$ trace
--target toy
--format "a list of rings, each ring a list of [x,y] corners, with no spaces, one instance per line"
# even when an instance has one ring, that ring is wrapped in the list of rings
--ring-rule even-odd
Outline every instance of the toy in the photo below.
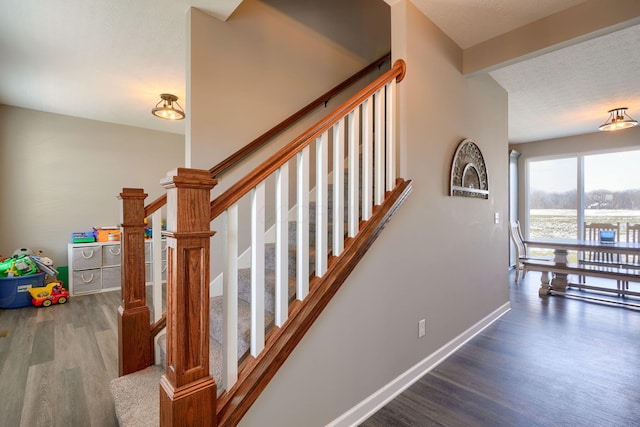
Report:
[[[36,273],[38,270],[36,263],[28,256],[22,255],[18,255],[18,256],[6,259],[6,260],[0,263],[0,277],[9,277],[22,276]]]
[[[37,256],[35,255],[29,257],[41,271],[43,271],[53,279],[57,276],[58,272],[53,266],[53,261],[49,258],[42,255],[42,251],[39,251]]]
[[[26,256],[34,255],[34,253],[31,249],[27,248],[19,248],[15,250],[12,255],[13,257],[17,257],[21,255],[28,255]]]
[[[63,286],[62,282],[58,281],[53,281],[43,287],[32,288],[28,290],[32,297],[32,302],[34,306],[42,306],[47,307],[53,304],[63,304],[67,302],[69,297],[69,293]]]

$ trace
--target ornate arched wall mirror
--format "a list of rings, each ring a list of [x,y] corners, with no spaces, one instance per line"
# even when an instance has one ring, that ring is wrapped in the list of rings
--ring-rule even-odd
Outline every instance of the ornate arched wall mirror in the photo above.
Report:
[[[488,199],[489,193],[487,172],[486,167],[481,151],[475,142],[470,139],[464,139],[459,144],[454,155],[451,170],[450,195],[455,196],[470,197]]]

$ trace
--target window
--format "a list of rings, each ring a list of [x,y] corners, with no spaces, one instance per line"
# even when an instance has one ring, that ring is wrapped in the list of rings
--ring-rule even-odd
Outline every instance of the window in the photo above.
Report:
[[[584,218],[587,223],[595,222],[602,223],[620,223],[621,228],[619,237],[621,241],[626,241],[626,223],[635,224],[640,223],[640,171],[638,167],[640,160],[640,151],[628,151],[584,156]]]
[[[529,162],[528,179],[529,237],[573,238],[577,237],[577,157]]]
[[[583,222],[621,223],[620,240],[625,240],[627,223],[636,224],[640,223],[640,167],[640,150],[602,154],[582,155],[555,159],[531,160],[527,161],[527,183],[528,233],[529,237],[582,238]]]

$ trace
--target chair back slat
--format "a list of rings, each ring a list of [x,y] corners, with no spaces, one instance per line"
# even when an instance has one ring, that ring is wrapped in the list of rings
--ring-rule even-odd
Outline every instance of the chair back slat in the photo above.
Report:
[[[600,241],[600,231],[611,231],[615,232],[614,239],[617,243],[620,238],[620,223],[584,223],[584,240]],[[602,262],[608,263],[615,262],[620,262],[617,254],[594,251],[585,251],[583,257],[583,261]]]

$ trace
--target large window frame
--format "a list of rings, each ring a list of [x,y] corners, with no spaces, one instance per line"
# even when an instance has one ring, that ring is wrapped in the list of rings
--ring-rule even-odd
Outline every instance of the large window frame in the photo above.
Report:
[[[585,212],[585,157],[597,155],[621,153],[633,151],[640,151],[640,147],[630,147],[626,149],[589,151],[585,152],[544,156],[537,156],[526,159],[524,163],[524,193],[523,232],[526,238],[530,238],[530,215],[531,175],[531,163],[536,162],[554,160],[575,159],[576,163],[576,193],[577,233],[576,238],[581,238],[584,234]]]

